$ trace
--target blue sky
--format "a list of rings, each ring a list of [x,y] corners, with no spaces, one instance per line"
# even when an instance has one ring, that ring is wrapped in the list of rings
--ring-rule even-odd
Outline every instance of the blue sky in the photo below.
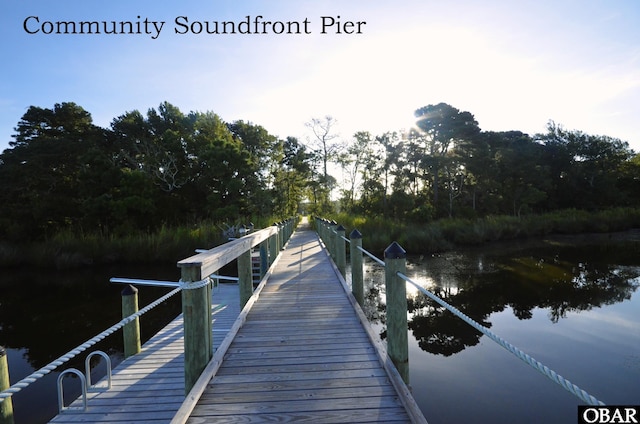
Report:
[[[227,121],[240,119],[258,124],[279,137],[296,136],[304,141],[307,134],[304,123],[315,117],[330,115],[338,120],[340,135],[347,140],[355,131],[367,130],[375,135],[411,126],[415,108],[442,102],[473,113],[483,130],[519,130],[532,134],[543,131],[550,118],[568,128],[620,138],[640,152],[640,3],[636,0],[603,1],[409,0],[393,2],[379,0],[327,1],[283,0],[257,1],[237,0],[181,1],[113,0],[101,2],[90,0],[0,0],[0,51],[4,59],[0,71],[0,150],[7,147],[19,119],[31,105],[50,108],[56,103],[73,101],[91,113],[96,124],[107,128],[113,118],[134,109],[144,112],[166,100],[184,111],[213,111]],[[310,34],[238,34],[232,35],[176,34],[176,17],[185,16],[192,21],[243,21],[248,14],[253,19],[260,14],[265,21],[309,21]],[[28,34],[22,26],[28,16],[37,16],[41,23],[63,21],[165,21],[163,28],[156,40],[147,34]],[[322,15],[342,21],[364,22],[361,34],[320,34]],[[31,18],[28,30],[43,29]]]

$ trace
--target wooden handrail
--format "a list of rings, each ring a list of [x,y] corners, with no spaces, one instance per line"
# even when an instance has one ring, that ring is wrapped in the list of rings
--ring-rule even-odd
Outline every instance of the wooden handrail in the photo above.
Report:
[[[243,253],[251,249],[278,232],[278,228],[274,225],[269,227],[255,232],[211,249],[205,252],[199,253],[188,258],[182,260],[177,263],[178,267],[196,267],[200,268],[202,276],[210,275],[234,260]]]
[[[181,270],[181,280],[184,284],[193,282],[201,283],[224,266],[238,258],[238,271],[241,308],[248,301],[253,291],[250,250],[268,239],[270,245],[280,245],[271,251],[276,256],[285,240],[289,237],[294,220],[290,219],[283,223],[274,225],[179,261],[177,265]],[[182,303],[184,326],[184,355],[185,377],[185,394],[188,394],[213,356],[212,324],[211,315],[211,289],[210,284],[197,284],[194,289],[186,287],[182,291]]]

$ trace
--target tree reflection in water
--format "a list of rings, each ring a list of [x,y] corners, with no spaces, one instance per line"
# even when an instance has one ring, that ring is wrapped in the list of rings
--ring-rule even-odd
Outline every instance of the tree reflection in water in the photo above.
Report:
[[[640,284],[639,242],[626,242],[621,244],[587,245],[580,246],[552,244],[505,254],[497,253],[460,253],[438,256],[411,265],[408,273],[419,274],[422,281],[427,280],[426,287],[445,301],[484,326],[491,328],[490,315],[510,308],[519,320],[532,319],[534,308],[547,309],[549,319],[555,324],[569,313],[585,311],[629,300]],[[408,309],[411,314],[409,328],[422,350],[437,355],[450,356],[479,343],[482,334],[420,292],[408,296]],[[365,307],[368,316],[372,322],[379,322],[383,325],[382,338],[386,336],[384,313],[384,282],[382,278],[376,284],[369,281],[368,294]]]

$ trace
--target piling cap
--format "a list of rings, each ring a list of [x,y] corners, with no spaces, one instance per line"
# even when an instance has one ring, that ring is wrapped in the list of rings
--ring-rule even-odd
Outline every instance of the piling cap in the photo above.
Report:
[[[134,286],[130,284],[127,284],[123,290],[121,292],[121,296],[128,296],[133,295],[138,293],[138,289]]]
[[[362,234],[356,229],[354,229],[350,234],[350,239],[362,239]]]
[[[336,229],[336,231],[344,231],[346,230],[343,225],[340,224]]]
[[[402,259],[406,258],[406,252],[398,243],[394,241],[394,242],[390,244],[384,252],[384,255],[385,259]]]

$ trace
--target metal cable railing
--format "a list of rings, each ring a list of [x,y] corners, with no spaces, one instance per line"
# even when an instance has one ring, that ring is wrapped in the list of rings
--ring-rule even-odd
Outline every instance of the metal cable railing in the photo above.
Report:
[[[358,250],[362,252],[380,265],[385,267],[385,263],[374,255],[367,251],[361,247],[358,247]]]
[[[447,309],[459,318],[476,329],[529,365],[589,405],[605,405],[604,403],[569,381],[532,357],[492,332],[434,294],[430,292],[414,281],[398,271],[397,276],[411,284],[428,297]],[[380,265],[386,267],[386,263],[361,247],[358,247],[359,250]],[[336,231],[330,230],[335,234],[350,244],[352,242],[348,239],[340,235]]]
[[[0,393],[0,400],[5,399],[25,388],[34,382],[48,374],[61,365],[67,362],[87,349],[96,344],[134,320],[167,300],[181,291],[183,288],[182,286],[173,290],[164,296],[158,299],[137,312],[123,319],[119,322],[61,356],[57,359],[14,384],[10,387]]]

